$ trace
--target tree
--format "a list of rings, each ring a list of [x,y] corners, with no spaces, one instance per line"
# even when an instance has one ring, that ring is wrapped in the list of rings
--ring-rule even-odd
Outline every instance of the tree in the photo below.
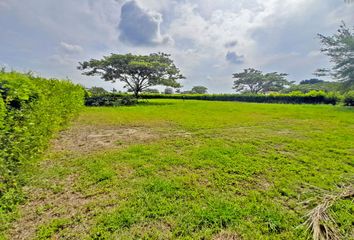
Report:
[[[315,74],[318,76],[331,76],[335,78],[344,83],[344,85],[349,86],[354,84],[354,28],[351,30],[347,27],[345,23],[343,22],[337,32],[337,33],[332,36],[325,36],[321,34],[318,34],[319,37],[323,46],[320,51],[330,57],[330,61],[334,64],[333,65],[332,69],[318,69]]]
[[[303,80],[299,83],[300,85],[307,84],[313,84],[324,83],[324,81],[316,78],[312,78],[310,79]]]
[[[175,65],[169,54],[161,53],[155,53],[148,55],[117,54],[112,54],[109,56],[104,56],[102,60],[91,59],[90,61],[80,62],[78,68],[84,72],[82,74],[90,76],[101,76],[102,80],[113,82],[120,81],[124,83],[126,87],[134,93],[134,96],[138,98],[139,93],[152,86],[163,85],[173,87],[181,87],[177,80],[185,78],[180,72],[180,71]]]
[[[206,94],[207,92],[207,87],[201,86],[194,86],[191,90],[192,93],[202,94]]]
[[[247,68],[242,72],[233,74],[233,78],[235,78],[234,85],[233,89],[234,89],[238,92],[248,92],[253,94],[264,93],[272,91],[279,91],[292,84],[292,82],[287,81],[285,77],[288,75],[284,73],[279,73],[275,72],[263,74],[261,71],[251,68]]]
[[[315,91],[334,92],[341,91],[342,85],[342,83],[340,82],[327,82],[324,81],[316,83],[297,84],[299,85],[294,84],[290,87],[283,90],[282,91],[283,93],[287,93],[295,91],[300,91],[304,93],[307,93],[311,91]]]
[[[99,87],[92,87],[86,90],[91,93],[93,95],[101,95],[106,94],[109,92],[104,89],[105,88]]]
[[[151,93],[158,94],[161,92],[157,89],[148,88],[142,91],[145,93]]]
[[[173,89],[168,87],[169,88],[165,88],[164,93],[167,94],[173,94]]]

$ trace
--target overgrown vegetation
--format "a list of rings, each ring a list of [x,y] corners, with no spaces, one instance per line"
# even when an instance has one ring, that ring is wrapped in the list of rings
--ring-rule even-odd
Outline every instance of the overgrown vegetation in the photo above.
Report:
[[[69,119],[76,115],[83,105],[84,94],[84,90],[81,86],[75,85],[68,81],[60,81],[52,79],[45,79],[15,72],[6,73],[3,70],[0,74],[0,180],[0,230],[3,230],[11,215],[10,213],[22,199],[21,192],[21,186],[28,180],[24,176],[25,170],[39,158],[48,145],[50,138],[67,124]]]

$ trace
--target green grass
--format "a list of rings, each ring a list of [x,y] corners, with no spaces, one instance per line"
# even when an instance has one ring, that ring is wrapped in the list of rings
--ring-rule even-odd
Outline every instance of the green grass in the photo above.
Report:
[[[337,192],[340,185],[353,184],[354,168],[354,110],[349,108],[318,105],[293,105],[165,100],[151,100],[154,104],[130,107],[108,108],[86,108],[77,121],[80,125],[107,126],[147,129],[159,136],[151,141],[139,141],[129,145],[117,139],[117,148],[89,154],[78,154],[67,152],[51,152],[38,168],[32,171],[30,189],[43,192],[43,196],[29,199],[27,204],[36,202],[37,217],[43,220],[31,227],[35,229],[33,238],[44,239],[52,237],[83,239],[201,239],[222,239],[223,234],[244,239],[306,239],[306,228],[301,224],[306,220],[302,217],[328,192]],[[343,200],[334,205],[332,209],[344,239],[351,239],[354,209],[351,200]],[[70,198],[51,205],[49,196],[57,197],[69,192],[74,192],[81,203],[70,213],[70,202],[77,201]],[[72,179],[70,185],[62,179]]]

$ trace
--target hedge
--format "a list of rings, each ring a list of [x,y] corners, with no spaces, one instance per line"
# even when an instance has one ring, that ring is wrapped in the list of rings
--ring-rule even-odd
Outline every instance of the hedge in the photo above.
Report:
[[[137,104],[137,99],[135,98],[131,95],[109,94],[101,94],[103,95],[99,95],[87,96],[85,99],[85,105],[88,106],[129,106]]]
[[[349,106],[354,106],[354,91],[350,91],[344,95],[344,105]]]
[[[339,100],[338,96],[332,93],[327,93],[320,91],[311,91],[311,92],[304,94],[300,92],[294,92],[287,94],[271,93],[273,94],[208,94],[170,94],[172,95],[164,94],[148,94],[142,95],[142,98],[148,99],[159,98],[177,99],[196,100],[222,101],[234,101],[245,102],[268,103],[280,103],[303,104],[331,104],[335,105]]]
[[[66,125],[71,118],[76,115],[83,105],[85,90],[81,87],[70,82],[51,79],[45,79],[15,72],[8,73],[0,72],[0,182],[0,218],[12,211],[21,199],[21,187],[24,183],[24,177],[21,177],[22,171],[31,164],[40,158],[41,154],[46,148],[52,136]],[[4,225],[0,220],[0,226]]]
[[[308,93],[294,92],[287,94],[274,93],[270,94],[203,94],[141,94],[140,97],[142,99],[172,99],[195,100],[222,101],[234,101],[245,102],[268,103],[279,103],[302,104],[332,104],[334,105],[338,103],[340,99],[339,96],[334,93],[326,93],[322,91],[312,91]],[[95,96],[95,102],[106,101],[114,101],[114,99],[118,99],[128,95],[126,94],[114,94],[113,93],[99,96]],[[90,102],[92,98],[86,99],[86,103]]]

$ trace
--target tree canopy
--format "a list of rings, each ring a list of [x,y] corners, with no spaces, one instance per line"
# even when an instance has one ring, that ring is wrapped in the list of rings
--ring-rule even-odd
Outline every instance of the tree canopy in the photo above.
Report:
[[[101,76],[102,80],[113,82],[120,81],[124,83],[127,88],[133,92],[136,97],[138,97],[139,93],[152,86],[159,85],[174,87],[181,87],[177,80],[185,78],[180,71],[175,65],[169,54],[161,53],[154,53],[149,55],[118,54],[112,54],[109,56],[104,56],[101,60],[91,59],[90,61],[80,62],[78,68],[84,72],[82,74],[90,76]]]
[[[95,87],[92,87],[86,90],[89,92],[93,95],[99,95],[106,94],[109,92],[107,91],[103,88],[102,87],[98,87],[94,86]]]
[[[329,75],[349,85],[354,84],[354,29],[349,29],[344,22],[343,22],[337,32],[337,33],[332,36],[325,36],[321,34],[318,34],[319,37],[323,46],[321,49],[321,51],[331,58],[329,59],[333,64],[332,69],[321,69],[317,70],[316,75],[319,76],[324,76]]]
[[[208,88],[204,86],[194,86],[191,90],[192,93],[201,94],[206,94],[208,89]]]
[[[291,86],[291,82],[287,81],[286,78],[287,74],[274,72],[270,73],[262,73],[261,71],[251,68],[247,68],[242,72],[233,74],[233,78],[235,78],[234,85],[234,89],[238,92],[248,92],[253,94],[264,93],[274,91],[279,91],[283,89],[287,86]]]
[[[173,94],[173,89],[169,87],[167,87],[166,89],[165,87],[164,93],[167,94]]]
[[[310,78],[312,79],[308,79],[300,81],[299,85],[300,83],[300,85],[307,84],[315,84],[322,83],[325,81],[315,78]]]

